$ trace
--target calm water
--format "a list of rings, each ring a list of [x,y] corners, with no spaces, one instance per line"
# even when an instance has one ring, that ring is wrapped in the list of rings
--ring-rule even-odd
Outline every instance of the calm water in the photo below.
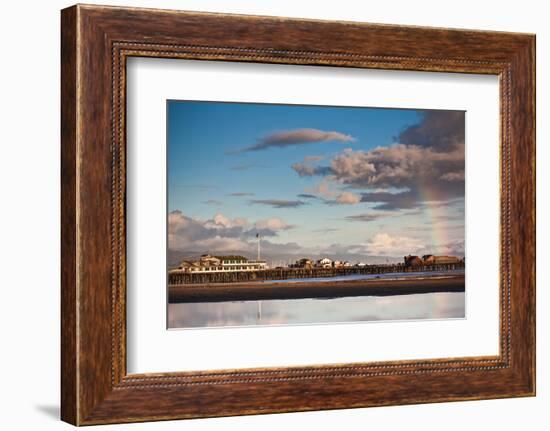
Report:
[[[246,301],[208,303],[168,304],[169,328],[186,328],[234,326],[302,324],[323,323],[429,319],[465,318],[465,292],[458,293],[433,293],[391,296],[371,296],[317,299]]]

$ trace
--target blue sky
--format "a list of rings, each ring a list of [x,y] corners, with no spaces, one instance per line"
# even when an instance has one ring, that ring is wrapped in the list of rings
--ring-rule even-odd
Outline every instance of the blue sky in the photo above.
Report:
[[[437,227],[439,231],[446,228],[445,240],[463,242],[464,173],[463,113],[452,111],[423,111],[417,110],[181,101],[168,101],[167,135],[168,139],[168,203],[170,218],[169,247],[182,249],[199,248],[203,251],[221,251],[225,248],[251,248],[253,230],[265,235],[266,249],[292,249],[299,254],[332,252],[372,254],[382,251],[386,242],[388,255],[404,251],[396,244],[400,242],[407,248],[438,247],[442,250],[449,244],[434,244],[434,233],[429,231],[434,219],[433,206],[439,207],[439,219],[451,217],[458,222],[446,230],[448,221]],[[411,178],[422,179],[423,186],[409,186]],[[412,225],[419,230],[414,235],[406,228]],[[434,179],[424,173],[433,171],[438,175]]]

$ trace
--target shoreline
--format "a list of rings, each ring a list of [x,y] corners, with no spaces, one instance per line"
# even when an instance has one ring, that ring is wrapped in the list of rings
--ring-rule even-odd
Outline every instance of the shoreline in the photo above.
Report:
[[[387,296],[445,292],[465,292],[465,275],[451,276],[397,279],[374,279],[362,280],[309,282],[256,282],[224,284],[210,284],[172,285],[168,286],[168,293],[169,303],[187,303],[210,302],[295,299],[336,298],[359,296]]]

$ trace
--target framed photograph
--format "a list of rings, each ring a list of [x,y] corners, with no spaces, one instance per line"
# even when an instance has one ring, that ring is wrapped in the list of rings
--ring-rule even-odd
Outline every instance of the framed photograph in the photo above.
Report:
[[[168,170],[168,328],[303,324],[413,319],[440,319],[465,318],[465,111],[239,103],[169,100],[167,104]]]
[[[62,10],[62,347],[62,420],[82,425],[529,396],[535,393],[535,35],[80,5]]]

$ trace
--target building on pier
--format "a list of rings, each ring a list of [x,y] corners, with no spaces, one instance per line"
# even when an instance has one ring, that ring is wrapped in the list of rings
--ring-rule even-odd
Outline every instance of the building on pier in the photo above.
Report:
[[[425,265],[434,264],[450,264],[459,263],[460,261],[461,260],[457,257],[453,256],[439,256],[429,255],[425,255],[421,257]]]
[[[437,265],[458,264],[464,262],[460,258],[453,256],[437,256],[428,254],[421,257],[413,255],[409,255],[404,257],[404,264],[406,267],[426,265]]]
[[[208,254],[204,254],[196,261],[185,260],[174,270],[170,272],[198,273],[203,272],[230,272],[253,271],[264,270],[268,268],[266,261],[262,260],[250,260],[243,256],[239,255],[221,255],[217,256]]]
[[[325,257],[316,261],[315,265],[316,267],[325,268],[332,268],[333,266],[333,261],[330,259]]]
[[[289,268],[296,268],[311,269],[315,266],[315,262],[312,260],[308,258],[301,258],[294,263],[289,265]]]
[[[416,266],[420,266],[424,264],[422,259],[418,256],[414,255],[409,255],[404,257],[404,265],[407,267]]]

